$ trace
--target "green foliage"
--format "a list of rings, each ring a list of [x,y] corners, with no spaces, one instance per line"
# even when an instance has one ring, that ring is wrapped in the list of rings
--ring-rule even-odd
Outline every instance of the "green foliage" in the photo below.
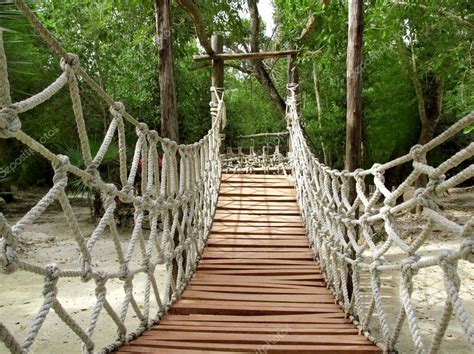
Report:
[[[228,85],[231,85],[225,95],[228,119],[225,131],[226,136],[229,141],[240,135],[254,134],[268,132],[278,132],[286,129],[286,122],[271,103],[266,98],[261,86],[253,79],[235,77],[230,79]],[[252,143],[249,141],[245,141],[244,144]]]
[[[414,86],[407,67],[401,59],[398,44],[400,40],[410,62],[416,63],[416,76],[425,88],[430,77],[440,77],[444,84],[442,115],[436,134],[474,109],[473,42],[474,4],[464,0],[387,2],[365,1],[365,18],[363,60],[363,139],[364,167],[387,161],[405,153],[418,141],[420,122]],[[45,0],[29,3],[43,22],[69,52],[78,53],[82,65],[99,84],[117,100],[123,102],[130,113],[156,130],[160,129],[159,84],[154,9],[152,1],[126,0],[77,1],[73,0]],[[280,50],[298,47],[304,53],[312,52],[297,59],[300,76],[301,108],[306,132],[318,156],[336,168],[343,168],[346,109],[347,2],[339,1],[328,2],[309,0],[274,0],[277,30],[274,38],[266,38],[262,22],[259,40],[262,50]],[[209,100],[210,70],[193,62],[192,55],[200,52],[192,22],[184,10],[172,1],[172,27],[181,141],[187,143],[199,140],[210,128]],[[0,26],[5,29],[4,36],[13,101],[22,100],[42,90],[61,73],[58,60],[32,31],[25,19],[12,6],[0,3]],[[228,143],[237,145],[236,136],[285,130],[286,123],[271,102],[261,85],[250,73],[252,69],[250,63],[231,62],[226,69],[225,94],[228,116],[225,132]],[[38,140],[53,130],[58,131],[45,141],[45,145],[56,153],[66,153],[76,165],[81,165],[76,129],[68,89],[65,88],[46,104],[21,115],[23,130]],[[218,1],[202,0],[197,3],[209,33],[223,33],[227,51],[248,51],[250,36],[247,0]],[[94,153],[111,120],[108,107],[87,87],[80,82],[84,115]],[[0,180],[0,185],[14,182],[23,185],[50,181],[52,173],[49,163],[37,156],[29,156],[13,173]],[[266,60],[266,66],[278,91],[285,97],[287,77],[285,60]],[[0,140],[0,167],[10,165],[25,148],[14,139]],[[468,127],[464,135],[437,152],[431,159],[440,160],[471,140],[474,127]],[[110,181],[114,181],[114,161],[117,145],[113,143],[103,172]],[[310,16],[314,17],[314,30],[302,41],[298,40]],[[317,107],[313,68],[317,69],[321,111]],[[129,126],[127,140],[133,145],[136,138]]]

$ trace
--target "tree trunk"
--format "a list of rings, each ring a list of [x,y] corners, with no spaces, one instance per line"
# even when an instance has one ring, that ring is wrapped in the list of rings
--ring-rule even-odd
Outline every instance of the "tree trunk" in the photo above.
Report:
[[[425,79],[426,84],[424,88],[419,77],[416,62],[416,58],[412,44],[411,49],[411,58],[409,58],[405,49],[403,40],[400,35],[397,45],[397,49],[402,63],[405,67],[412,82],[415,91],[420,122],[421,126],[420,133],[418,140],[418,144],[424,145],[434,137],[435,130],[441,116],[443,94],[444,90],[444,85],[442,80],[434,73],[429,73]],[[426,175],[421,175],[415,183],[416,187],[421,187],[425,186],[428,180]]]
[[[161,136],[172,140],[179,143],[179,132],[177,106],[176,91],[176,87],[172,46],[172,35],[170,23],[170,0],[155,0],[155,5],[156,27],[158,43],[160,93],[161,129]]]
[[[361,151],[362,129],[362,57],[363,35],[363,0],[351,0],[349,3],[349,19],[347,57],[347,96],[346,137],[345,169],[349,171],[353,171],[361,166]],[[353,182],[350,186],[350,201],[353,202],[356,196],[355,185]]]
[[[264,66],[262,60],[252,60],[253,73],[261,85],[267,95],[284,118],[286,112],[286,105],[275,86],[270,76]],[[250,50],[254,53],[260,51],[259,38],[260,19],[256,0],[247,0],[251,21],[251,29]]]
[[[254,68],[254,74],[256,78],[261,85],[267,95],[271,101],[275,106],[282,116],[285,116],[286,112],[286,106],[285,102],[280,95],[268,73],[264,67],[262,62],[258,62],[253,64]]]
[[[318,117],[318,125],[321,132],[322,129],[322,111],[321,102],[320,87],[317,68],[316,63],[313,62],[313,68],[312,72],[313,76],[313,80],[315,95],[317,109]],[[329,156],[326,150],[326,148],[323,139],[321,139],[321,147],[325,165],[330,166],[331,162],[329,160]]]
[[[421,129],[418,144],[426,144],[434,137],[434,133],[441,116],[444,87],[442,80],[434,74],[430,74],[426,81],[425,96],[424,103],[425,101],[425,108],[426,114],[425,118],[421,123]]]
[[[353,171],[361,166],[362,115],[362,57],[363,35],[363,0],[349,0],[349,9],[347,59],[347,104],[346,127],[346,143],[345,166],[346,170]],[[347,285],[347,290],[350,298],[353,292],[352,271],[352,267],[348,263]],[[350,179],[349,188],[349,199],[350,203],[354,202],[356,198],[356,186],[355,179]],[[356,210],[354,218],[358,218],[358,210]],[[346,241],[349,242],[349,237],[345,236]],[[360,231],[356,227],[356,234]],[[355,254],[350,255],[354,258]]]

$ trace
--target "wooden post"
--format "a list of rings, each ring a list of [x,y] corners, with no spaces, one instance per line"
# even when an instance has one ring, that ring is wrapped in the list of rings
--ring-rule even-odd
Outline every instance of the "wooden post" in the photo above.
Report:
[[[224,60],[220,59],[212,59],[212,76],[211,83],[213,87],[220,89],[224,89]],[[223,39],[222,35],[211,35],[211,46],[213,50],[217,55],[223,52]],[[213,92],[211,98],[213,104],[217,104],[217,99]]]
[[[345,169],[352,172],[361,166],[361,151],[362,129],[362,57],[363,35],[363,0],[349,0],[349,16],[348,35],[347,58],[347,103],[346,126],[346,140]],[[356,194],[355,187],[355,183],[351,183],[349,199],[351,203],[355,200]]]
[[[361,167],[362,116],[362,57],[363,35],[363,0],[349,0],[348,31],[347,60],[347,103],[346,126],[346,142],[345,169],[349,171],[353,171]],[[356,181],[352,177],[349,181],[349,193],[348,198],[350,203],[354,202],[356,198]],[[348,263],[347,289],[350,298],[353,292],[352,271],[352,267]],[[355,218],[358,218],[358,209],[355,212]],[[356,226],[357,239],[359,230]],[[349,238],[346,234],[345,239],[349,242]],[[355,257],[355,253],[350,256]]]

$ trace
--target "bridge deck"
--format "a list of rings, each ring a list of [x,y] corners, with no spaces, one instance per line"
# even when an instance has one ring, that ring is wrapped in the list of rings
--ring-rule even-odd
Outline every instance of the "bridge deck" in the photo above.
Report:
[[[379,348],[372,344],[355,329],[350,321],[344,318],[344,314],[325,285],[324,281],[309,246],[296,201],[293,186],[286,177],[266,175],[223,175],[218,206],[209,240],[198,269],[182,297],[158,325],[128,345],[120,348],[118,353],[253,352],[316,353],[369,353],[380,352]]]

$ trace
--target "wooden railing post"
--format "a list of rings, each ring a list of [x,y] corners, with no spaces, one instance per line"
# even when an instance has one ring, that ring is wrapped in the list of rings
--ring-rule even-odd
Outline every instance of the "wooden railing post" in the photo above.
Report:
[[[212,59],[212,72],[211,85],[218,89],[224,89],[224,60],[220,59]],[[223,39],[222,35],[212,35],[211,40],[211,46],[213,50],[217,55],[223,52]],[[217,98],[212,91],[211,98],[213,104],[217,105]]]

